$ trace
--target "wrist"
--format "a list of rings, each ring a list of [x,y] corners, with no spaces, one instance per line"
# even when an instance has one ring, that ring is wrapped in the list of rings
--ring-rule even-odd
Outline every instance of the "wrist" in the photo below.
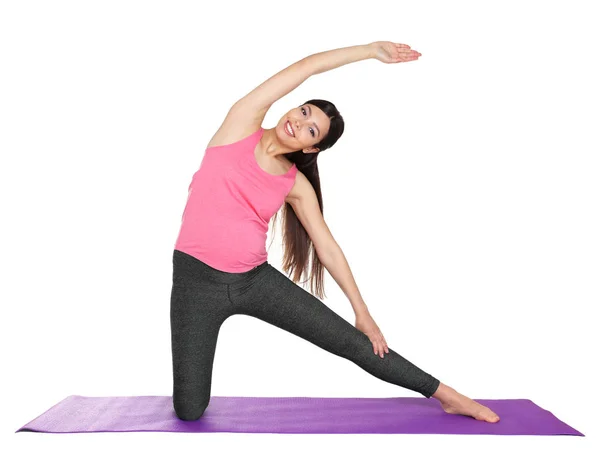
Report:
[[[376,52],[375,46],[375,42],[373,42],[365,45],[367,57],[369,59],[375,58]]]
[[[354,311],[357,318],[362,316],[369,315],[370,315],[369,311],[366,305],[364,303],[360,305],[356,307],[355,307]]]

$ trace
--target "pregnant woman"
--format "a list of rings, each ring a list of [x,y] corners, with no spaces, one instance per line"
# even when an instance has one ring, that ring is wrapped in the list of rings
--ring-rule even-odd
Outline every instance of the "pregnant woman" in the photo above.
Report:
[[[214,356],[220,327],[227,318],[238,313],[253,316],[302,338],[331,353],[349,360],[379,379],[437,399],[446,413],[466,415],[482,421],[496,422],[500,419],[494,412],[442,383],[390,348],[362,298],[345,257],[324,220],[317,160],[320,153],[333,146],[343,133],[344,121],[332,102],[314,99],[288,111],[272,129],[264,129],[262,125],[265,115],[274,102],[291,92],[311,76],[354,62],[371,58],[390,64],[417,60],[421,54],[404,44],[380,41],[317,53],[297,61],[264,82],[232,106],[222,124],[210,141],[198,169],[192,178],[173,255],[173,281],[170,309],[173,373],[173,406],[178,419],[193,421],[200,418],[209,404]],[[323,303],[323,270],[324,266],[351,302],[356,318],[354,326]],[[283,213],[284,271],[294,274],[291,279],[267,262],[266,240],[269,224],[282,207]],[[296,284],[307,273],[311,283],[311,293]]]

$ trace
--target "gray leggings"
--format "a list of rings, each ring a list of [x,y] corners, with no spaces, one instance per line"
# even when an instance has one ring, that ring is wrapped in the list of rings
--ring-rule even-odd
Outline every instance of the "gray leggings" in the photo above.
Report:
[[[429,399],[436,390],[441,382],[405,359],[388,346],[389,354],[384,353],[384,358],[374,354],[372,343],[368,337],[314,296],[267,262],[243,273],[229,273],[218,270],[190,255],[175,249],[173,256],[173,281],[170,310],[173,372],[173,406],[178,419],[193,421],[200,418],[209,404],[213,363],[219,330],[225,320],[233,314],[245,314],[262,320],[302,338],[327,351],[351,361],[369,373],[382,380],[420,393]]]

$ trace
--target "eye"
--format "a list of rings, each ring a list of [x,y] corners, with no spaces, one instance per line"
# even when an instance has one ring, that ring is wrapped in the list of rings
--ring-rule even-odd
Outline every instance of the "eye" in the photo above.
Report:
[[[309,129],[311,133],[312,137],[315,137],[315,134],[314,129],[310,128]],[[304,107],[301,107],[301,110],[304,116],[306,116],[305,109]]]

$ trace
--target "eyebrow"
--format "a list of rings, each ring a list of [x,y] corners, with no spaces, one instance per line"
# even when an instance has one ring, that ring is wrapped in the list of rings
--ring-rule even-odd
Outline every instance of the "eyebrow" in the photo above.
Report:
[[[313,124],[317,130],[319,134],[320,137],[321,134],[320,130],[314,121]],[[308,108],[310,114],[312,115],[312,111],[310,106],[307,103],[306,107]]]

